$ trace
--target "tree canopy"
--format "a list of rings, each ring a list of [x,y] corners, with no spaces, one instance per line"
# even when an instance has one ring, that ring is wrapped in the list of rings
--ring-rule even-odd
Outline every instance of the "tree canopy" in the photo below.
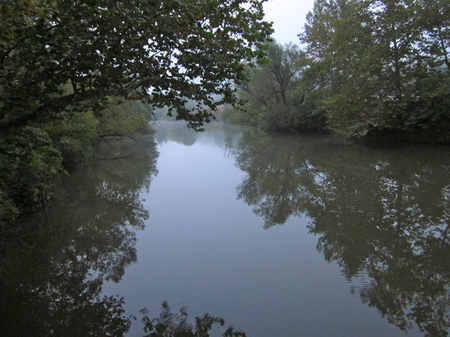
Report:
[[[177,111],[176,118],[184,120],[194,129],[198,129],[212,118],[212,112],[223,102],[236,103],[234,83],[245,79],[244,64],[263,58],[261,48],[271,33],[271,24],[263,21],[262,0],[121,0],[3,0],[0,5],[0,173],[0,221],[15,217],[37,201],[47,199],[54,181],[68,165],[73,166],[89,158],[94,140],[109,133],[130,135],[134,130],[140,130],[146,119],[130,115],[129,101],[137,100],[156,108],[169,107],[168,114]],[[197,102],[193,110],[187,102]]]
[[[322,113],[327,117],[329,129],[347,136],[362,136],[373,130],[387,129],[410,133],[429,129],[442,135],[446,139],[449,120],[448,108],[450,96],[449,85],[450,71],[448,59],[450,36],[450,30],[448,18],[450,9],[448,1],[397,0],[316,0],[313,11],[308,14],[304,33],[300,35],[301,41],[307,44],[306,52],[311,61],[309,70],[317,79],[311,83],[310,90],[318,96],[316,113]]]
[[[271,31],[270,24],[262,21],[263,15],[262,1],[252,0],[191,1],[187,0],[128,0],[118,1],[100,0],[58,1],[42,0],[5,0],[1,7],[0,63],[1,67],[0,90],[2,102],[0,107],[1,129],[24,124],[28,121],[42,120],[59,113],[69,105],[79,105],[113,95],[142,99],[158,106],[167,105],[178,110],[178,118],[188,120],[194,126],[201,126],[202,122],[210,116],[202,110],[192,114],[184,105],[188,98],[198,101],[200,106],[207,106],[214,109],[219,104],[211,99],[212,94],[223,95],[226,102],[233,102],[231,80],[241,81],[244,77],[242,61],[262,56],[259,48]],[[62,85],[70,83],[72,91],[68,94],[64,92]]]

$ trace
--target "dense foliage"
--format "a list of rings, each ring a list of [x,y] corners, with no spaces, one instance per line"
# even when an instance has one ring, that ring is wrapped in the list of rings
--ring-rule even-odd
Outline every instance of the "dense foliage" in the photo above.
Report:
[[[411,0],[358,0],[316,0],[313,11],[308,15],[304,34],[301,35],[301,41],[307,44],[306,53],[311,60],[308,79],[312,81],[309,87],[317,99],[315,113],[325,114],[330,129],[347,136],[364,135],[371,130],[389,129],[412,133],[427,129],[440,134],[447,140],[450,135],[448,131],[450,119],[450,65],[448,60],[450,41],[450,4],[447,0],[435,1]]]
[[[146,125],[144,115],[136,116],[127,100],[137,100],[155,107],[169,106],[169,115],[175,108],[178,119],[185,119],[193,128],[199,128],[212,117],[211,113],[221,102],[235,103],[233,81],[240,82],[245,76],[242,61],[250,61],[262,57],[260,48],[271,31],[270,24],[263,22],[262,0],[204,0],[200,1],[180,0],[51,0],[3,0],[0,7],[0,222],[12,219],[37,202],[47,199],[54,181],[67,166],[76,165],[90,156],[92,144],[99,135],[129,135]],[[197,108],[207,106],[212,110],[200,109],[193,111],[186,106],[188,100],[197,102]],[[222,102],[213,99],[218,95],[222,96]]]
[[[256,123],[264,127],[297,131],[306,125],[314,129],[320,128],[326,121],[326,129],[349,137],[358,137],[381,132],[405,136],[411,140],[446,142],[450,141],[450,62],[450,4],[448,0],[427,1],[421,0],[315,0],[313,11],[308,14],[304,32],[298,36],[305,47],[304,53],[296,50],[296,56],[292,57],[293,46],[271,46],[268,58],[270,63],[250,72],[251,84],[240,89],[241,97],[248,101],[249,119],[256,115],[265,121]],[[289,81],[290,87],[284,87],[276,73],[280,60],[273,55],[274,51],[283,56],[284,69],[290,69],[294,77],[283,77]],[[268,109],[277,116],[266,125],[266,102],[269,97],[276,100]],[[288,89],[292,103],[288,104],[290,112],[286,114],[286,101],[278,99],[284,89]]]

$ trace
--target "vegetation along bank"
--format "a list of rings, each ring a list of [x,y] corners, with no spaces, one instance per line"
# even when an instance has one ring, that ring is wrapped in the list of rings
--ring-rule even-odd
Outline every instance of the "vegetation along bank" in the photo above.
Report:
[[[278,130],[294,132],[317,131],[336,133],[348,137],[395,136],[410,141],[448,143],[450,139],[450,3],[446,0],[427,1],[423,0],[394,1],[376,0],[316,0],[312,11],[308,14],[304,32],[298,35],[303,49],[293,44],[283,46],[276,43],[269,43],[267,52],[268,60],[256,68],[246,67],[249,80],[238,85],[238,95],[248,103],[244,109],[227,109],[222,116],[228,121],[251,123],[267,130]]]
[[[100,137],[123,135],[130,135],[145,128],[145,112],[148,107],[156,108],[169,107],[168,114],[177,111],[177,119],[185,119],[192,128],[198,129],[212,117],[211,113],[219,104],[236,102],[233,83],[241,81],[245,76],[243,64],[264,58],[262,47],[272,32],[271,25],[263,21],[262,1],[255,0],[203,0],[199,1],[179,0],[4,0],[0,4],[0,226],[4,227],[24,212],[29,211],[49,198],[53,185],[60,175],[90,158],[93,143]],[[186,102],[196,102],[197,109],[191,109]]]

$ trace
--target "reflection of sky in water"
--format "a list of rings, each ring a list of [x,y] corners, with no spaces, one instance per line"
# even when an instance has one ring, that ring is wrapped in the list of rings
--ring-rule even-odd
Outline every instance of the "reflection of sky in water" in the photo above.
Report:
[[[221,132],[213,136],[207,133],[198,134],[194,145],[187,146],[171,141],[159,145],[158,174],[152,181],[149,194],[144,196],[146,209],[151,212],[145,230],[137,233],[138,263],[127,268],[122,281],[118,284],[106,283],[103,290],[107,294],[119,294],[125,297],[127,315],[134,314],[140,321],[139,308],[148,307],[150,317],[158,317],[161,301],[166,300],[176,308],[186,305],[190,316],[203,312],[222,317],[230,324],[252,336],[401,336],[401,331],[378,315],[377,310],[362,303],[357,295],[351,295],[349,285],[341,274],[339,265],[326,263],[322,255],[316,251],[317,237],[307,234],[308,218],[291,218],[283,225],[264,230],[264,220],[252,213],[252,207],[237,199],[236,186],[240,184],[245,174],[235,166],[234,159],[225,155],[224,149],[218,146],[224,137]],[[139,337],[142,333],[140,324],[135,322],[130,335]],[[408,336],[413,336],[419,331],[415,329]]]

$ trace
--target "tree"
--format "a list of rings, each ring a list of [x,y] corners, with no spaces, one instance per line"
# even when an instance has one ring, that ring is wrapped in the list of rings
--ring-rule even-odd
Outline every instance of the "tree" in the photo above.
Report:
[[[450,69],[449,43],[450,41],[450,18],[449,20],[450,8],[448,2],[449,1],[441,0],[431,2],[422,0],[418,2],[422,9],[422,18],[425,29],[429,35],[425,40],[425,44],[423,47],[427,55],[434,55],[438,56],[437,61],[441,63],[443,62],[447,69]]]
[[[306,52],[311,64],[305,77],[316,103],[315,114],[326,116],[329,129],[346,136],[363,136],[369,133],[389,130],[402,135],[409,135],[409,139],[424,139],[419,136],[423,135],[429,138],[434,133],[434,140],[447,141],[449,136],[446,129],[449,124],[448,106],[449,99],[448,36],[448,1],[427,2],[416,0],[316,0],[313,12],[308,14],[304,33],[300,35],[300,39],[307,44]]]
[[[308,130],[321,127],[319,121],[309,118],[308,111],[302,104],[305,98],[305,93],[298,87],[305,65],[305,54],[297,45],[289,44],[283,46],[275,42],[267,44],[267,60],[255,68],[247,67],[248,80],[238,85],[238,96],[246,102],[245,110],[234,112],[228,111],[228,120],[244,121],[261,126],[268,130],[279,130],[291,132],[296,132],[300,130]]]
[[[191,127],[198,129],[212,118],[212,113],[222,102],[235,103],[233,81],[242,81],[245,77],[243,62],[264,57],[260,49],[271,32],[270,24],[263,21],[262,0],[121,0],[4,0],[0,5],[0,173],[0,221],[11,219],[48,197],[54,181],[63,170],[69,156],[75,163],[89,157],[91,145],[97,136],[97,128],[108,104],[107,97],[114,96],[118,99],[139,100],[158,108],[169,106],[169,115],[176,110],[178,119],[186,120]],[[187,101],[196,101],[197,110],[188,108]],[[223,99],[215,100],[218,94]]]
[[[75,105],[113,95],[137,98],[148,101],[157,106],[167,105],[177,109],[179,118],[188,120],[195,127],[201,126],[202,122],[211,116],[200,111],[192,113],[185,108],[186,99],[191,98],[199,102],[199,106],[208,106],[213,109],[221,103],[211,100],[211,94],[223,95],[226,102],[233,102],[231,80],[241,81],[244,77],[242,61],[262,56],[259,49],[271,32],[270,24],[263,22],[262,2],[257,0],[192,1],[158,0],[125,0],[121,1],[97,0],[59,1],[39,0],[4,1],[1,10],[2,34],[1,39],[2,51],[0,55],[2,104],[1,109],[1,129],[24,124],[29,121],[44,120],[58,114],[69,105]],[[73,94],[64,94],[59,86],[71,83]]]
[[[310,62],[304,78],[303,84],[308,94],[315,103],[313,113],[325,117],[330,130],[346,135],[364,134],[370,125],[378,125],[382,123],[380,116],[376,92],[377,83],[372,82],[381,68],[371,41],[372,37],[370,27],[371,20],[368,14],[368,3],[362,1],[322,0],[316,1],[312,12],[308,13],[304,33],[300,36],[300,40],[307,44],[306,53]]]

